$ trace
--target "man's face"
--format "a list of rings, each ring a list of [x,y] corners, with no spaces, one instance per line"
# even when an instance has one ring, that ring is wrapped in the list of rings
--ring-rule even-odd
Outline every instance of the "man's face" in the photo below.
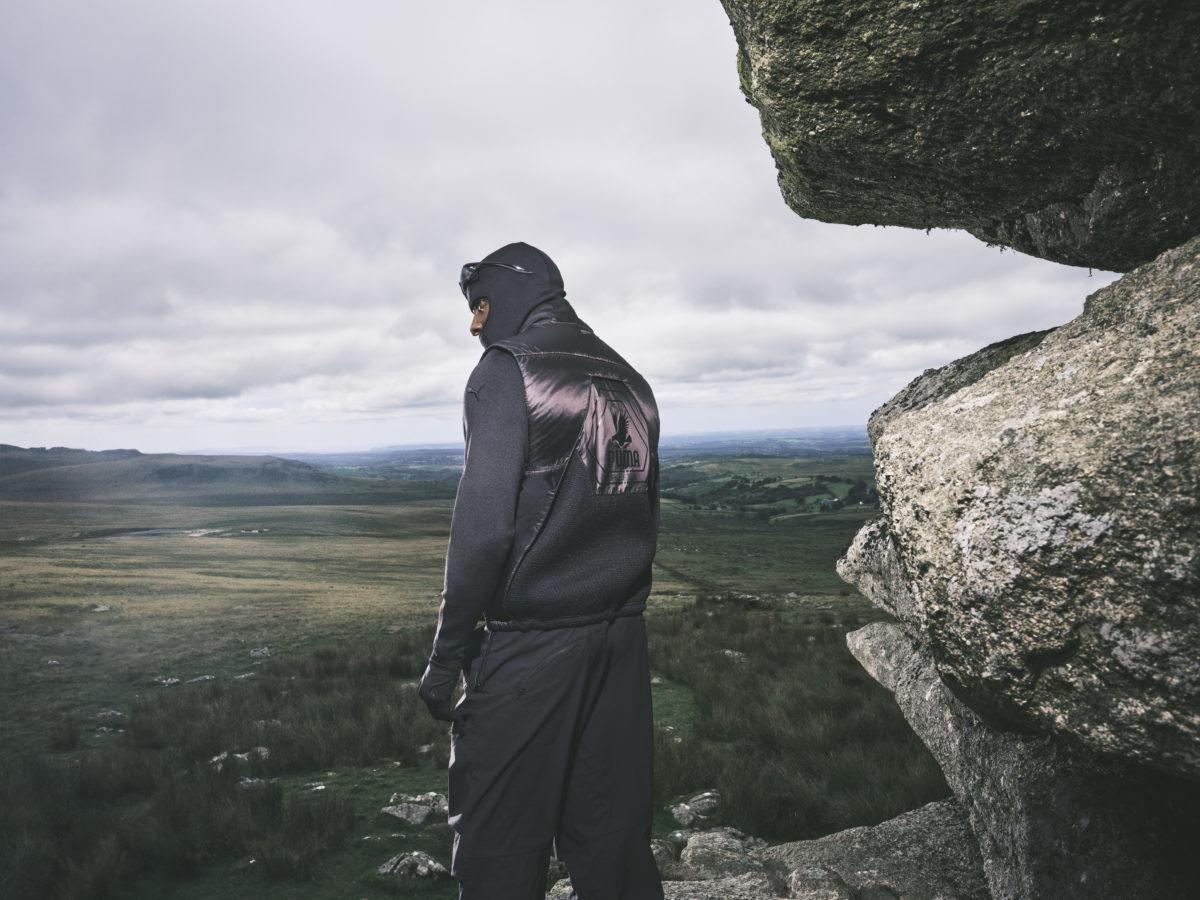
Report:
[[[477,337],[481,332],[488,315],[489,306],[489,302],[487,298],[480,298],[473,307],[473,316],[470,327],[470,331],[471,335]]]

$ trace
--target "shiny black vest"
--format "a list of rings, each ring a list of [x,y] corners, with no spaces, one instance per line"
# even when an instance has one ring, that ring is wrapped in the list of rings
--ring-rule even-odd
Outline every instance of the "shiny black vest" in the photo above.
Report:
[[[509,352],[516,360],[523,376],[528,413],[528,456],[516,512],[515,539],[500,584],[485,610],[489,630],[549,628],[584,624],[643,611],[650,591],[659,520],[658,463],[659,416],[653,393],[644,378],[582,323],[549,319],[490,345],[486,352]]]

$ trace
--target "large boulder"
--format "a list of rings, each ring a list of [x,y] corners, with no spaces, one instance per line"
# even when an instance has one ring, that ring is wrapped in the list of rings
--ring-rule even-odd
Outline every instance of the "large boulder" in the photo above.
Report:
[[[864,528],[839,564],[839,573],[929,642],[939,670],[962,698],[998,725],[1072,736],[1091,748],[1200,780],[1200,382],[1200,239],[1194,239],[1089,296],[1082,315],[1055,330],[984,351],[922,376],[871,418],[883,519]]]
[[[905,2],[878,0],[722,0],[739,45],[737,64],[744,95],[758,110],[786,203],[801,216],[837,223],[963,228],[980,239],[1060,262],[1126,272],[1200,231],[1200,40],[1200,3],[1133,3],[1123,0]]]
[[[1004,733],[992,728],[950,692],[940,678],[927,652],[897,624],[875,623],[848,635],[847,645],[873,677],[894,693],[902,712],[940,764],[977,837],[987,882],[994,900],[1053,898],[1060,900],[1182,900],[1200,895],[1200,873],[1193,866],[1194,838],[1200,823],[1200,788],[1105,756],[1051,736]],[[898,854],[913,865],[897,866],[899,873],[915,879],[945,868],[944,860],[954,855],[943,852]]]

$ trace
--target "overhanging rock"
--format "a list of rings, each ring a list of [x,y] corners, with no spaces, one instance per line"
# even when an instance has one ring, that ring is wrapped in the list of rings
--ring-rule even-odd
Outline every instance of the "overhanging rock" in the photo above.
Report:
[[[763,134],[774,156],[784,200],[801,216],[828,222],[965,229],[978,238],[1055,261],[1125,272],[1200,232],[1200,4],[1187,2],[1140,3],[1115,0],[908,2],[873,0],[722,0],[738,42],[737,66],[744,95],[760,112]]]

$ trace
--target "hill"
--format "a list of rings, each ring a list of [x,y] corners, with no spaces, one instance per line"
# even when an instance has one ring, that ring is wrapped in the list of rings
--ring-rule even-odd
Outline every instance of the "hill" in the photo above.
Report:
[[[62,448],[22,448],[3,445],[3,465],[0,469],[0,500],[12,502],[45,502],[133,500],[151,502],[217,502],[233,505],[265,501],[275,504],[301,503],[372,502],[419,498],[414,487],[338,475],[301,461],[269,456],[222,456],[171,454],[143,454],[136,450],[90,451]]]

